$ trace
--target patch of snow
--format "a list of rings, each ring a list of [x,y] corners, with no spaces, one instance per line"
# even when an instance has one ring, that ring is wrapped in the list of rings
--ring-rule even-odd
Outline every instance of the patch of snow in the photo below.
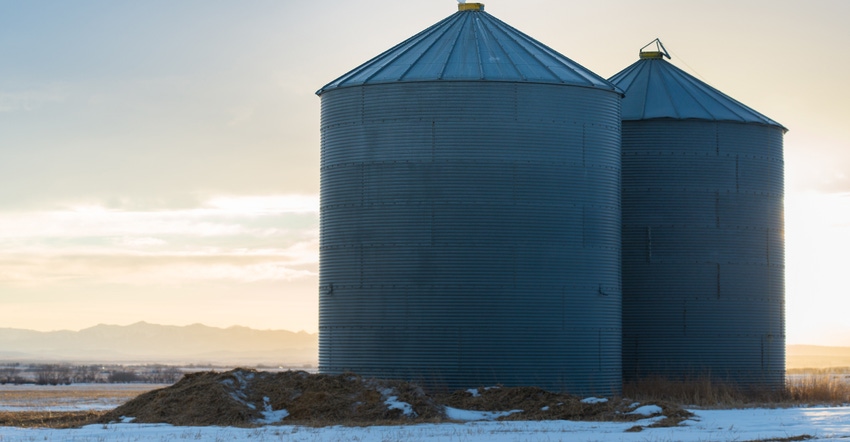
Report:
[[[285,409],[280,409],[282,410],[266,411],[261,412],[263,418],[257,420],[257,423],[274,424],[280,422],[284,419],[289,416],[289,412]]]
[[[136,419],[135,417],[121,416],[120,419],[120,423],[126,423],[124,424],[131,423]]]
[[[549,406],[545,406],[541,408],[541,411],[547,411],[551,408]]]
[[[263,397],[263,410],[261,413],[263,416],[263,418],[256,421],[257,423],[272,424],[277,423],[281,421],[290,415],[286,409],[277,410],[273,410],[268,397]]]
[[[640,405],[640,402],[635,402],[631,404],[630,404],[628,408],[634,409]]]
[[[581,400],[581,403],[590,404],[594,404],[607,403],[609,399],[605,398],[589,397]]]
[[[626,414],[633,415],[651,416],[663,413],[662,412],[662,408],[656,405],[646,405],[635,409],[635,410]]]
[[[476,388],[472,388],[465,390],[473,396],[471,397],[479,397],[480,395],[479,390]]]
[[[133,423],[97,424],[71,429],[57,429],[0,427],[0,441],[68,440],[149,441],[173,442],[182,440],[205,441],[243,441],[271,442],[285,440],[289,442],[311,442],[327,440],[357,440],[361,441],[408,440],[431,442],[450,440],[469,442],[509,442],[521,440],[558,440],[607,442],[611,441],[644,442],[648,440],[693,442],[711,440],[758,440],[787,439],[808,435],[818,442],[833,441],[847,441],[850,436],[850,406],[776,409],[694,410],[695,417],[676,427],[648,428],[653,419],[646,419],[635,422],[589,422],[554,420],[550,421],[508,421],[353,427],[335,426],[318,428],[290,425],[271,425],[252,428],[220,427],[180,427],[163,424],[137,424]],[[624,432],[634,425],[644,426],[643,431],[636,433]]]
[[[419,416],[415,412],[410,404],[406,402],[398,401],[398,396],[390,396],[384,402],[390,410],[397,409],[401,410],[404,415],[407,416],[414,417]]]
[[[446,415],[449,419],[466,422],[479,421],[492,421],[501,417],[516,413],[522,412],[524,410],[514,410],[497,412],[487,411],[463,410],[450,407],[445,407],[445,411]]]
[[[245,405],[252,410],[256,410],[256,405],[253,404],[247,401],[247,395],[245,391],[248,385],[248,382],[254,378],[254,373],[251,372],[247,373],[240,371],[234,371],[232,375],[238,383],[238,388],[235,384],[232,379],[225,379],[221,381],[221,384],[233,389],[229,394],[232,399]]]
[[[394,393],[394,389],[392,388],[384,388],[380,390],[379,389],[380,394],[384,397],[386,397],[390,396]]]

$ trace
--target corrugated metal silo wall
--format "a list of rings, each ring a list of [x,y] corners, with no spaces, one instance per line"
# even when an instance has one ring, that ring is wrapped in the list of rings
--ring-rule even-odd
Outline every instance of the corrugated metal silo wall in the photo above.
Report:
[[[497,82],[426,82],[385,84],[333,89],[322,94],[320,309],[319,365],[322,373],[356,372],[367,376],[412,379],[433,387],[462,388],[489,385],[534,385],[553,390],[611,394],[621,389],[620,184],[620,142],[619,95],[603,90],[567,86]]]
[[[778,388],[784,387],[785,355],[784,297],[783,130],[777,127],[754,124],[674,120],[623,121],[623,257],[624,375],[626,379],[656,375],[677,378],[712,376],[745,385]]]

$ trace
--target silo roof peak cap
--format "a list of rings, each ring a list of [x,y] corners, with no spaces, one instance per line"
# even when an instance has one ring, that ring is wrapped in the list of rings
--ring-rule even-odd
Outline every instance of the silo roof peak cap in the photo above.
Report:
[[[640,59],[661,59],[664,57],[671,59],[670,55],[666,50],[659,38],[657,38],[652,41],[640,49],[639,54]],[[644,51],[649,47],[654,44],[655,46],[655,50]]]
[[[484,3],[466,3],[465,0],[458,0],[458,11],[484,11]]]

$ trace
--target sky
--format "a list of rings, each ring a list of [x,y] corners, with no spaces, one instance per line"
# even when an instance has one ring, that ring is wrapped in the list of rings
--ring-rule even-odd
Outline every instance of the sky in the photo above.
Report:
[[[59,3],[39,0],[0,4],[0,327],[74,331],[101,323],[128,324],[139,321],[177,325],[197,324],[318,331],[319,103],[314,91],[374,56],[457,11],[455,0],[362,1],[220,0],[83,0]],[[607,79],[638,59],[638,50],[658,36],[673,57],[670,62],[791,129],[785,136],[786,204],[786,320],[788,344],[850,345],[850,252],[850,88],[843,87],[850,62],[849,2],[845,0],[730,0],[666,1],[603,0],[591,2],[491,0],[485,10]]]

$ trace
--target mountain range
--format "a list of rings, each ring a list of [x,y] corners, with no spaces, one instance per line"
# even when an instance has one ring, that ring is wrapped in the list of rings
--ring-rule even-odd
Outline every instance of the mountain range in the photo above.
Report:
[[[0,327],[0,361],[30,362],[129,363],[212,364],[219,365],[269,365],[294,367],[317,366],[318,334],[280,330],[259,330],[238,326],[219,328],[198,324],[183,326],[161,325],[140,322],[126,326],[102,324],[78,331],[67,330],[46,332]],[[837,347],[802,345],[788,345],[786,355],[788,369],[850,366],[850,347]]]
[[[198,324],[183,326],[160,325],[143,322],[124,326],[103,324],[77,331],[68,330],[45,332],[20,329],[0,328],[0,361],[36,362],[125,363],[174,363],[189,364],[246,365],[269,364],[291,366],[315,366],[317,359],[318,335],[314,333],[294,332],[283,330],[259,330],[238,326],[219,328]]]

